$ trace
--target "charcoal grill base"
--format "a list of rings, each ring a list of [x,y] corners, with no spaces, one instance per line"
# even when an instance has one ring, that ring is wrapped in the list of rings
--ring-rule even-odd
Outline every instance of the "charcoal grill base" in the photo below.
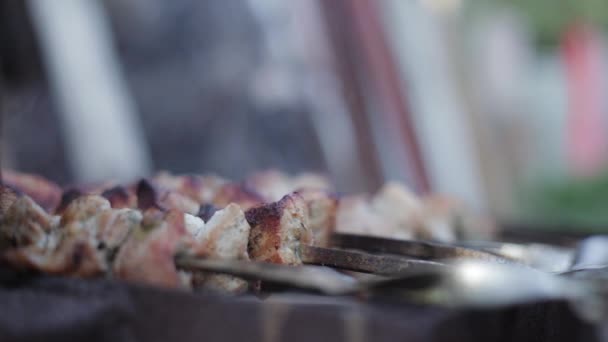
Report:
[[[234,298],[165,290],[124,284],[106,280],[92,281],[46,277],[30,277],[16,281],[5,274],[0,278],[4,285],[0,286],[0,336],[2,341],[262,341],[307,341],[534,341],[597,341],[595,329],[579,320],[563,302],[546,302],[505,308],[498,310],[455,310],[442,308],[360,301],[350,298],[336,298],[307,294],[287,293],[272,295],[264,300],[251,296]]]

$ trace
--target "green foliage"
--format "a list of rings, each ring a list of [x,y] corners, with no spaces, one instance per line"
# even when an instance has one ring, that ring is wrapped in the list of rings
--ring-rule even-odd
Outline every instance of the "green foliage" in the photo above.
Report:
[[[575,23],[582,22],[601,27],[608,27],[608,0],[494,0],[492,3],[484,0],[473,0],[471,5],[478,6],[483,6],[493,3],[501,6],[513,8],[517,10],[527,18],[534,29],[539,44],[545,46],[555,46],[558,42],[561,35],[566,29]]]
[[[548,223],[578,227],[582,230],[597,232],[608,232],[608,173],[604,173],[599,176],[587,179],[572,179],[559,182],[544,182],[532,187],[526,191],[522,201],[524,214],[529,219]]]

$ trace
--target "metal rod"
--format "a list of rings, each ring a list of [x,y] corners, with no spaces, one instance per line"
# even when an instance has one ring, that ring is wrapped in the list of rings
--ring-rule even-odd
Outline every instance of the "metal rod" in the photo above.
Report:
[[[344,294],[354,291],[358,288],[358,283],[352,278],[327,269],[317,267],[303,266],[290,266],[252,261],[222,260],[205,259],[193,256],[185,255],[178,255],[175,259],[176,266],[181,269],[193,271],[201,271],[214,272],[228,274],[250,280],[260,280],[302,288],[316,290],[324,293],[333,295]]]
[[[381,255],[377,255],[355,251],[348,251],[337,249],[316,247],[303,244],[300,248],[300,256],[303,262],[307,264],[319,265],[360,272],[381,275],[394,276],[419,272],[424,271],[434,270],[445,265],[435,262],[408,259],[401,257]]]
[[[351,249],[357,249],[372,252],[394,254],[429,260],[464,259],[473,259],[505,263],[511,263],[516,261],[488,252],[430,242],[401,240],[359,235],[337,233],[332,235],[330,245],[335,247]]]

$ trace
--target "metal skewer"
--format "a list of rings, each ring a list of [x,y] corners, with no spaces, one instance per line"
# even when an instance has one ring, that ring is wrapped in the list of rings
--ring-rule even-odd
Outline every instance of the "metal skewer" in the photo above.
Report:
[[[355,291],[358,287],[358,283],[351,277],[324,268],[309,266],[290,266],[252,261],[222,260],[205,259],[193,256],[182,254],[175,257],[175,263],[178,268],[193,271],[204,271],[222,273],[240,277],[249,280],[259,280],[319,291],[326,294],[333,295],[337,295],[349,293]]]
[[[452,260],[471,259],[503,263],[512,263],[517,261],[512,259],[486,251],[471,249],[433,242],[402,240],[350,234],[335,233],[331,236],[330,245],[338,248],[355,249],[371,252],[392,254],[406,256],[419,259],[428,260]]]
[[[200,271],[224,273],[250,280],[259,280],[288,285],[301,288],[313,289],[328,294],[342,294],[351,293],[359,289],[358,285],[352,278],[325,268],[304,265],[300,266],[292,266],[251,261],[239,261],[206,259],[184,253],[175,256],[175,263],[178,268],[194,271]],[[376,255],[355,251],[351,251],[302,245],[299,251],[303,264],[327,266],[334,268],[386,276],[398,276],[433,273],[437,273],[448,266],[435,262],[416,260],[401,257]]]
[[[376,255],[358,251],[350,251],[333,248],[324,248],[305,245],[300,245],[300,257],[305,264],[321,265],[335,268],[380,275],[393,276],[407,273],[411,274],[423,271],[433,270],[439,267],[445,267],[445,265],[437,262],[427,261],[387,255]]]

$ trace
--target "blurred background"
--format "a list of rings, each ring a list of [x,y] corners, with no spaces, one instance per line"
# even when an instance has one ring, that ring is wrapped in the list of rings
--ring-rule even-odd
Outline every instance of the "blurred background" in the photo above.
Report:
[[[574,229],[601,231],[608,227],[607,118],[608,57],[606,48],[608,4],[605,0],[572,1],[568,0],[202,0],[88,0],[0,0],[0,102],[3,113],[2,166],[39,174],[63,184],[111,179],[129,180],[161,170],[183,173],[215,173],[238,180],[257,170],[276,168],[289,172],[318,171],[327,174],[342,192],[374,191],[387,180],[401,180],[419,193],[437,192],[452,195],[478,211],[490,213],[504,221],[562,225]]]

